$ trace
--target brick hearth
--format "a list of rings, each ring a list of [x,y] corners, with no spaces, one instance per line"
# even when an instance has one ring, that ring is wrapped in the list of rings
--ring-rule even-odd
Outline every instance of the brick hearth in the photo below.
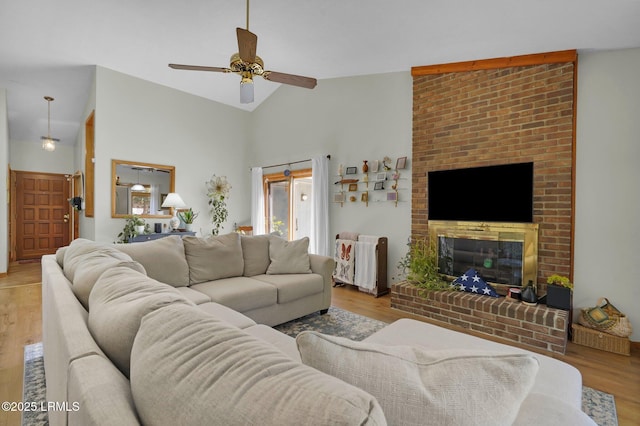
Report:
[[[418,288],[406,282],[393,284],[391,291],[391,307],[417,315],[501,338],[540,349],[565,354],[568,326],[568,311],[549,308],[544,305],[530,306],[503,298],[496,298],[455,291],[429,291],[422,297]]]

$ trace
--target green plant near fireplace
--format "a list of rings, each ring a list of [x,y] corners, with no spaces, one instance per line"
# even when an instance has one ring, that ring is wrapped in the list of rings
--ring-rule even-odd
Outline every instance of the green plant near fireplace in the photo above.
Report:
[[[546,298],[547,306],[549,307],[566,310],[570,310],[572,303],[572,294],[573,286],[568,277],[554,274],[547,278],[547,294]]]
[[[431,290],[452,290],[451,284],[444,280],[442,275],[439,271],[437,251],[434,244],[427,238],[414,240],[408,244],[409,248],[404,257],[400,259],[397,266],[406,277],[407,281],[425,292]]]

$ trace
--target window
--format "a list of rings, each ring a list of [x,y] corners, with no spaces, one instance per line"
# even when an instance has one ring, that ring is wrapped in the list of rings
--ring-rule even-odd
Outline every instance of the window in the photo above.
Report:
[[[281,173],[265,175],[264,180],[265,205],[267,221],[266,225],[269,233],[276,232],[290,240],[295,240],[310,235],[312,173],[311,169],[290,171],[289,177]]]

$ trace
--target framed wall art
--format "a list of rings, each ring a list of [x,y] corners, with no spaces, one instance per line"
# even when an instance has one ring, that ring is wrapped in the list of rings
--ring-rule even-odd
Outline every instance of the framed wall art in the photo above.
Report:
[[[346,174],[348,175],[352,174],[356,174],[357,172],[357,167],[347,167],[346,170]]]
[[[406,165],[407,158],[405,155],[404,157],[400,157],[397,159],[396,166],[396,170],[405,169]]]
[[[384,190],[384,182],[382,181],[377,181],[379,182],[375,182],[374,189],[375,190]]]

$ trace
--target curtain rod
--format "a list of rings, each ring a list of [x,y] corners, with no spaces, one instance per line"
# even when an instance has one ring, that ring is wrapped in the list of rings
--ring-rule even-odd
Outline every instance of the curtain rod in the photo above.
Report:
[[[300,163],[305,162],[312,161],[312,159],[308,159],[304,160],[301,160],[284,163],[266,166],[262,166],[262,169],[277,167],[285,166]],[[327,155],[326,157],[327,159],[331,159],[331,155]],[[252,169],[251,167],[250,170]]]

